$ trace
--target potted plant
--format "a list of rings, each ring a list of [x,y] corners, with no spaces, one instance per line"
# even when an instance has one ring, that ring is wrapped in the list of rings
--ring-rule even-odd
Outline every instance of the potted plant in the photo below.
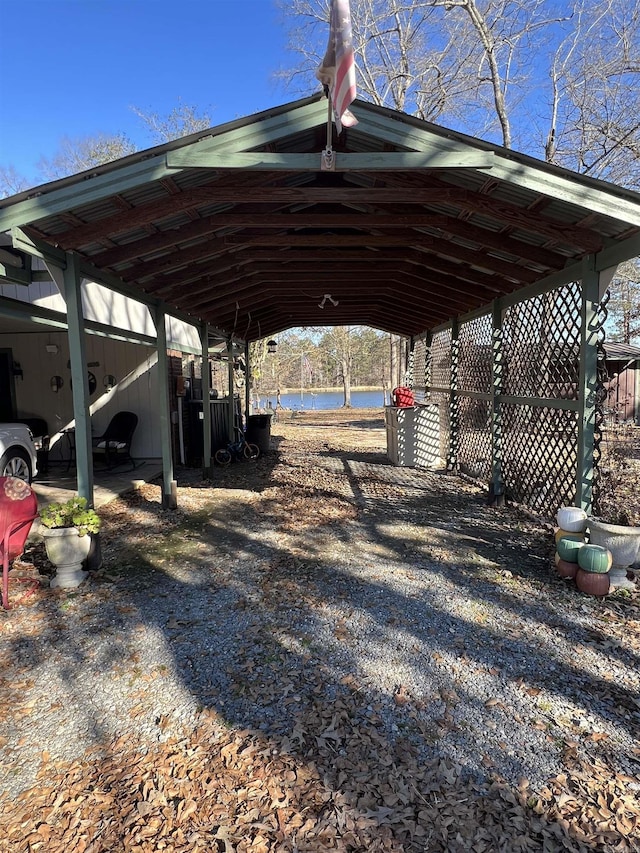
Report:
[[[92,543],[92,536],[98,533],[101,523],[96,511],[88,507],[86,498],[75,496],[63,503],[51,503],[41,509],[40,518],[45,546],[48,558],[56,568],[56,574],[51,583],[51,587],[70,588],[76,587],[87,577],[87,572],[83,570],[83,562],[87,559]]]

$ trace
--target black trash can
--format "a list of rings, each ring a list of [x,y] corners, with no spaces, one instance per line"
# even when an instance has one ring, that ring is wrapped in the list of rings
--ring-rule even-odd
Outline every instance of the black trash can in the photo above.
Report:
[[[247,419],[247,431],[246,436],[249,443],[256,444],[260,450],[261,454],[265,454],[269,452],[270,448],[271,422],[271,415],[265,414],[259,415],[250,415]]]

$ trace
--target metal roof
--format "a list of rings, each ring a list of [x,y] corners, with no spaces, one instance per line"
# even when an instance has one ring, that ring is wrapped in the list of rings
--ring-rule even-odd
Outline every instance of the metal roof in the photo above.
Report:
[[[224,334],[250,340],[296,326],[360,324],[411,336],[490,303],[495,297],[522,292],[551,277],[579,275],[581,261],[587,254],[602,257],[601,268],[640,253],[640,195],[384,108],[358,101],[352,106],[359,123],[333,139],[335,169],[323,168],[321,152],[326,145],[327,103],[320,94],[190,136],[0,201],[0,233],[13,228],[14,248],[30,247],[62,264],[67,250],[79,254],[84,275],[163,305],[170,311],[214,326]]]
[[[611,360],[627,360],[632,361],[636,360],[640,361],[640,347],[622,343],[606,341],[604,346],[607,358]]]

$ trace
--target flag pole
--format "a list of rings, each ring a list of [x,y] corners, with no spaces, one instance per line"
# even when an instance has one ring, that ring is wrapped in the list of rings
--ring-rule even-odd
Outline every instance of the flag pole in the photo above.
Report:
[[[326,146],[321,153],[321,171],[335,171],[335,154],[332,148],[333,116],[331,92],[329,87],[326,83],[323,88],[328,101]]]

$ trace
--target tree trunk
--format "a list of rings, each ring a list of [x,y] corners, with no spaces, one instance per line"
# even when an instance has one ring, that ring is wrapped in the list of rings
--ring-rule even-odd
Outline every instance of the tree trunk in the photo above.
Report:
[[[352,408],[351,395],[351,373],[349,360],[344,357],[341,361],[341,365],[343,385],[344,401],[343,408]]]

